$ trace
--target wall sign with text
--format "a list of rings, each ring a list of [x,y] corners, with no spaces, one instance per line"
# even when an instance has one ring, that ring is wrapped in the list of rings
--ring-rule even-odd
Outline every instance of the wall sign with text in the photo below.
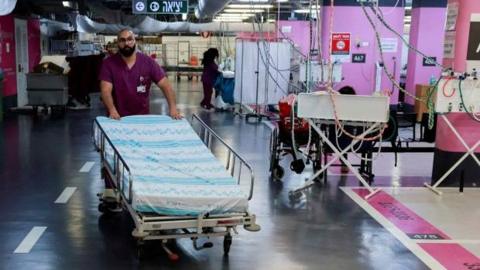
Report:
[[[431,57],[425,58],[424,56],[422,64],[424,66],[436,66],[437,57]]]
[[[352,63],[365,63],[366,61],[366,54],[352,54]]]
[[[188,13],[188,4],[189,4],[188,0],[132,0],[132,13],[135,14],[179,14]]]
[[[332,33],[332,43],[331,45],[332,55],[349,55],[350,53],[351,38],[351,34],[349,33]]]
[[[467,56],[467,60],[479,61],[480,59],[480,22],[474,21],[473,20],[470,24],[470,28],[468,46]]]

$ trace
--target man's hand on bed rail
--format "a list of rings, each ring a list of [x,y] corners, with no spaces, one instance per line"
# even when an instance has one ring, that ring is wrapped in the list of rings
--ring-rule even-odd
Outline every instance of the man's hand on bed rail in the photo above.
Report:
[[[177,108],[170,110],[170,113],[169,114],[172,119],[174,119],[179,120],[183,118],[183,115],[180,114],[176,109]]]
[[[109,114],[109,118],[116,120],[120,120],[121,118],[119,114],[116,110],[112,110],[114,111],[110,111]]]

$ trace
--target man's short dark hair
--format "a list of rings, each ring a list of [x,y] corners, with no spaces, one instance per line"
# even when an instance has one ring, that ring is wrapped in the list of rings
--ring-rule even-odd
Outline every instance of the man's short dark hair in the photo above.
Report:
[[[135,35],[134,34],[132,30],[128,28],[123,28],[125,29],[121,29],[117,34],[117,39],[121,38],[120,37],[120,34],[127,31],[133,34],[131,35]]]

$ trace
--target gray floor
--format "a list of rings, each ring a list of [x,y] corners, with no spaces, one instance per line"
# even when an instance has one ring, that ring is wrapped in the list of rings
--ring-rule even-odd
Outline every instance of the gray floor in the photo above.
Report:
[[[170,262],[157,243],[148,244],[147,259],[137,261],[134,242],[130,234],[133,226],[128,214],[105,218],[98,211],[96,193],[102,190],[99,169],[99,155],[94,151],[91,139],[91,125],[95,116],[105,114],[99,107],[97,96],[93,96],[94,108],[87,111],[69,111],[65,119],[61,120],[23,115],[7,117],[2,124],[0,148],[0,269],[223,269],[428,269],[421,261],[339,189],[339,186],[359,184],[350,176],[330,176],[328,184],[319,184],[297,203],[293,204],[288,200],[288,191],[302,183],[306,177],[288,173],[281,182],[275,183],[269,180],[268,171],[270,129],[266,125],[246,123],[244,119],[227,112],[221,113],[209,112],[196,108],[202,96],[200,83],[184,81],[176,86],[179,105],[186,116],[196,112],[252,164],[256,175],[254,195],[249,208],[257,215],[262,231],[255,233],[239,230],[239,235],[235,236],[229,257],[223,257],[221,239],[213,239],[215,247],[197,252],[192,248],[190,240],[180,240],[174,248],[182,258],[176,263]],[[15,249],[33,226],[46,226],[47,230],[28,254],[13,254]],[[53,204],[65,187],[78,187],[68,204]],[[160,94],[155,93],[152,102],[152,113],[159,113],[166,110]],[[80,173],[79,169],[88,161],[96,161],[94,168],[89,173]],[[390,185],[391,179],[379,179],[378,185]],[[286,169],[289,162],[286,158],[282,163]]]

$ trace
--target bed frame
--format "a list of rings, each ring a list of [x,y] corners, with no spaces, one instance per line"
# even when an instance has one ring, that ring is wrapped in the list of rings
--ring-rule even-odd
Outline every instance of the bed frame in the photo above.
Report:
[[[132,206],[132,187],[135,183],[128,165],[122,157],[96,119],[93,126],[94,145],[100,153],[102,170],[112,181],[118,194],[118,202],[131,216],[135,224],[132,234],[137,240],[137,250],[140,258],[143,253],[144,242],[150,240],[161,240],[162,246],[171,260],[178,260],[178,255],[172,252],[166,245],[169,240],[181,238],[192,238],[194,249],[198,250],[212,247],[213,243],[207,242],[199,247],[197,239],[204,237],[224,236],[223,244],[224,254],[228,255],[232,241],[232,232],[237,234],[236,226],[243,226],[246,230],[255,232],[260,230],[260,226],[256,222],[256,216],[248,212],[211,215],[207,213],[196,216],[169,216],[138,212]],[[194,114],[191,121],[192,127],[196,121],[199,128],[196,132],[211,151],[214,144],[217,150],[221,147],[226,155],[225,168],[232,177],[236,178],[239,185],[245,180],[249,180],[250,190],[248,200],[252,199],[254,184],[254,175],[251,166],[201,119]],[[113,167],[106,159],[106,146],[113,148]],[[128,179],[128,187],[124,183],[123,178]],[[107,214],[103,209],[98,209]]]

